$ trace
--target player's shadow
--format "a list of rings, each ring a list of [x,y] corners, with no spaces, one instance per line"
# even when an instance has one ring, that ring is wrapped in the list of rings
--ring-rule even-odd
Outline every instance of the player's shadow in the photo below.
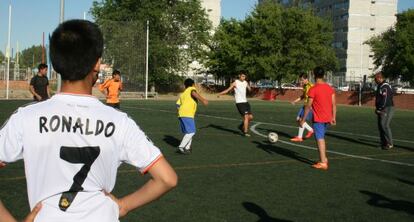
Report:
[[[414,182],[403,179],[396,179],[399,181],[406,184],[414,186]]]
[[[168,135],[164,135],[164,140],[163,138],[164,142],[165,142],[170,145],[174,147],[178,147],[179,146],[181,141],[178,139],[172,136]]]
[[[209,127],[224,131],[232,133],[238,135],[242,135],[242,132],[237,130],[231,130],[233,129],[224,128],[223,126],[212,124],[210,124],[206,127]]]
[[[398,211],[401,211],[414,215],[414,203],[409,201],[401,200],[396,200],[388,198],[380,194],[375,193],[368,191],[366,191],[362,190],[361,193],[369,196],[370,198],[367,202],[369,205],[382,208],[386,208]]]
[[[261,207],[254,203],[250,202],[243,202],[242,204],[245,209],[250,212],[256,214],[259,218],[260,219],[256,222],[291,222],[293,221],[287,220],[279,219],[269,216],[267,212]]]
[[[326,135],[331,137],[347,141],[352,143],[356,143],[368,146],[374,147],[378,147],[378,143],[377,143],[373,141],[357,138],[351,138],[344,136],[343,136],[336,134],[327,132]]]
[[[270,154],[274,153],[277,154],[302,162],[308,164],[314,164],[314,161],[308,159],[299,155],[298,154],[298,153],[288,149],[286,149],[276,145],[277,143],[276,144],[272,144],[266,141],[264,142],[253,141],[253,143],[255,143],[259,149],[261,149],[266,152]]]

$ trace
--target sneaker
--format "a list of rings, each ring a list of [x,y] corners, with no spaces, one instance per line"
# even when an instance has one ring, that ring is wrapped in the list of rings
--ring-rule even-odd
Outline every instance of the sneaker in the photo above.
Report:
[[[302,142],[303,140],[303,139],[297,136],[295,137],[290,139],[290,141],[295,142]]]
[[[308,131],[305,137],[306,139],[311,138],[314,133],[313,131]]]
[[[251,135],[250,134],[246,132],[247,133],[242,134],[246,137],[250,137]]]
[[[323,170],[328,170],[328,163],[318,162],[314,164],[313,163],[312,168]]]
[[[191,154],[191,149],[187,149],[180,147],[179,147],[176,152],[180,154],[185,154],[183,155]]]
[[[384,150],[389,150],[393,148],[393,145],[392,144],[388,144],[384,146],[382,146],[383,151]]]

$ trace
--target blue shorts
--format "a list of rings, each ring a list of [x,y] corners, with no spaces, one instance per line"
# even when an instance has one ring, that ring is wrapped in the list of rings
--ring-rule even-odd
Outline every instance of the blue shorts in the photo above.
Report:
[[[315,135],[316,140],[323,139],[324,139],[326,131],[329,125],[329,123],[324,123],[314,122],[313,124],[313,128]]]
[[[179,120],[182,133],[187,134],[191,133],[195,133],[196,131],[195,122],[194,118],[186,117],[179,117]]]
[[[312,121],[313,119],[313,113],[312,109],[310,109],[307,116],[306,120],[308,121]],[[302,118],[304,114],[304,107],[302,107],[299,111],[297,115],[298,118]]]

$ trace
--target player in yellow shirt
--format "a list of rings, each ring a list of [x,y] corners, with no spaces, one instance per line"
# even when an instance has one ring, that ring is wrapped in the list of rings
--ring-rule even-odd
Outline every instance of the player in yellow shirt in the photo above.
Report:
[[[301,84],[303,87],[303,94],[295,100],[291,102],[293,105],[297,102],[301,101],[302,99],[304,102],[304,106],[301,107],[300,111],[299,111],[296,119],[298,123],[302,120],[304,113],[304,107],[307,105],[308,101],[308,95],[307,95],[309,90],[313,85],[308,79],[308,75],[304,73],[303,73],[299,76]],[[309,131],[308,132],[305,137],[306,138],[310,138],[313,134],[313,130],[311,126],[306,122],[301,126],[299,126],[298,134],[299,135],[292,138],[291,137],[291,141],[296,142],[302,142],[303,140],[303,134],[305,129]],[[306,119],[307,120],[312,121],[313,115],[312,116],[312,111],[311,109]]]
[[[115,108],[120,109],[120,105],[119,94],[122,89],[123,89],[122,84],[120,71],[116,70],[114,70],[111,79],[107,80],[102,84],[99,87],[100,91],[105,94],[106,98],[106,104]]]
[[[177,152],[184,154],[191,154],[191,148],[192,138],[195,134],[196,130],[194,117],[197,109],[197,104],[199,100],[203,105],[207,105],[208,101],[199,94],[194,86],[195,86],[193,79],[186,79],[184,82],[185,88],[184,92],[180,96],[176,103],[178,109],[178,113],[180,125],[181,129],[184,134],[184,136],[178,148]]]

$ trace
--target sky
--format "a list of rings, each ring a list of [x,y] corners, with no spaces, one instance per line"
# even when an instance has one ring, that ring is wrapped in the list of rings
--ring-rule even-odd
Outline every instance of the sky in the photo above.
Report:
[[[5,52],[8,35],[8,18],[9,4],[11,1],[12,7],[12,16],[11,47],[16,51],[18,41],[20,50],[34,45],[38,45],[42,44],[42,33],[45,32],[45,39],[55,29],[59,22],[60,10],[60,0],[0,0],[0,51]],[[251,12],[258,0],[221,0],[222,8],[222,17],[226,19],[232,18],[243,19]],[[92,5],[93,0],[65,0],[65,10],[64,19],[83,19],[85,15],[87,20],[93,20],[88,12]],[[414,8],[414,0],[398,0],[398,11],[400,12],[410,8]]]

